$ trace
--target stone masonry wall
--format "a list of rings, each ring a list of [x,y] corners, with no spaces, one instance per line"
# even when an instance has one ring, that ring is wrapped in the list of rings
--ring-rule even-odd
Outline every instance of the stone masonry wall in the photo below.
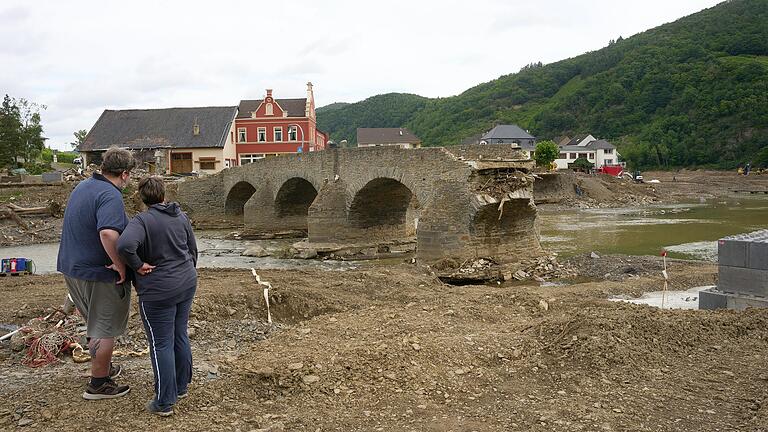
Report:
[[[380,237],[411,235],[416,228],[418,258],[428,262],[447,257],[468,258],[495,255],[502,261],[527,247],[538,247],[533,226],[536,214],[535,207],[525,198],[531,195],[531,190],[505,203],[505,217],[493,219],[494,212],[477,206],[476,163],[467,160],[466,156],[478,157],[482,160],[509,160],[518,156],[517,152],[503,146],[465,146],[448,149],[440,148],[405,149],[382,148],[334,149],[314,153],[267,158],[245,166],[228,169],[214,176],[184,182],[179,187],[179,196],[193,216],[199,213],[223,216],[228,193],[236,185],[246,183],[256,190],[243,208],[244,220],[249,228],[267,231],[281,230],[306,224],[311,242],[340,242],[360,240],[376,240]],[[305,217],[278,218],[275,202],[278,192],[287,181],[298,178],[304,179],[318,192]],[[357,195],[357,202],[370,206],[379,198],[386,200],[395,198],[403,202],[392,204],[398,212],[407,211],[403,217],[391,213],[380,225],[371,225],[370,211],[363,224],[359,218],[354,227],[350,221],[350,209]],[[408,206],[406,195],[389,193],[380,187],[366,187],[371,181],[384,178],[396,181],[405,186],[413,195]],[[285,206],[287,197],[283,194],[281,205]],[[530,183],[516,186],[531,189]],[[524,164],[515,169],[526,171]],[[383,184],[381,180],[370,185]]]

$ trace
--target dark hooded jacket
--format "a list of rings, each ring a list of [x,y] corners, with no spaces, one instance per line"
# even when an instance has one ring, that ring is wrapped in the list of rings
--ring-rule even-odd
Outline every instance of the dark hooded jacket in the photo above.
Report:
[[[138,295],[142,301],[161,301],[177,297],[181,301],[194,295],[197,284],[196,266],[198,255],[196,242],[189,219],[180,209],[179,205],[174,202],[154,204],[131,220],[119,239],[117,247],[119,253],[126,262],[127,266],[136,271],[146,263],[157,267],[148,274],[143,276],[136,273],[134,283]]]

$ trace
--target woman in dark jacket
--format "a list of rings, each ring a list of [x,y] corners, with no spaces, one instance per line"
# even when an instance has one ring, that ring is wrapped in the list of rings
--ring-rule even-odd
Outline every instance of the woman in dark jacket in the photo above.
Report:
[[[187,328],[190,311],[197,284],[196,264],[197,260],[197,246],[190,222],[177,203],[165,203],[165,185],[160,177],[148,177],[139,182],[140,197],[148,209],[135,217],[124,230],[118,242],[118,251],[128,266],[137,273],[134,284],[139,300],[139,309],[146,332],[154,375],[155,396],[147,405],[147,411],[162,416],[173,415],[173,406],[178,399],[186,396],[192,375],[192,357]]]

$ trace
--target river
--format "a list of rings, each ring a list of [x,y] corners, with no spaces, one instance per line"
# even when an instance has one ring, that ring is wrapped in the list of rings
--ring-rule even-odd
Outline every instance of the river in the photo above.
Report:
[[[544,207],[540,209],[538,222],[543,246],[563,256],[592,252],[608,254],[646,255],[659,255],[665,248],[671,257],[712,260],[716,260],[718,239],[730,235],[768,228],[768,198],[745,195],[700,202],[632,208],[566,210]]]
[[[562,256],[593,252],[601,254],[656,255],[666,248],[672,257],[712,260],[716,260],[716,240],[725,236],[768,228],[768,198],[746,196],[700,202],[632,208],[594,209],[560,209],[544,206],[540,208],[538,223],[542,246]],[[224,239],[221,232],[197,231],[200,252],[199,267],[265,268],[276,269],[305,268],[309,267],[331,270],[343,270],[375,264],[371,262],[354,262],[244,257],[239,254],[251,244],[258,244],[269,250],[279,250],[289,247],[294,240],[245,241]],[[24,257],[34,260],[38,273],[55,272],[58,243],[50,243],[13,247],[0,248],[0,257]]]

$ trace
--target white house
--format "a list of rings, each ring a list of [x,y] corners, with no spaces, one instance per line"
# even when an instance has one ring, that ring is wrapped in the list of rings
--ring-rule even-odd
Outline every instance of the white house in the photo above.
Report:
[[[560,152],[559,156],[555,161],[558,169],[567,169],[569,163],[574,163],[578,158],[583,158],[594,164],[594,168],[600,168],[604,166],[619,165],[618,159],[619,155],[615,146],[605,140],[597,139],[591,135],[587,135],[577,136],[564,144],[560,145]]]

